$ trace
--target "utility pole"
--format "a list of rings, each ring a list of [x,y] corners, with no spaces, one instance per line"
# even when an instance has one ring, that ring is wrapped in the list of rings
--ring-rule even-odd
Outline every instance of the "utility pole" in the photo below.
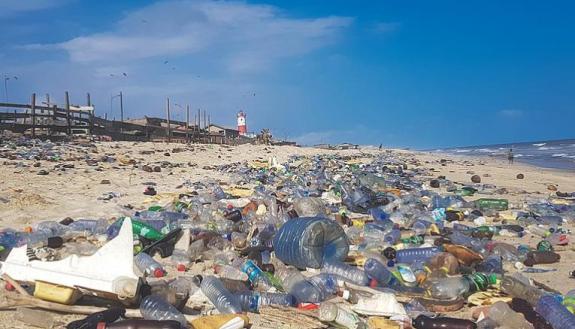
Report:
[[[70,135],[71,135],[71,126],[70,109],[69,94],[67,90],[65,93],[65,107],[66,111],[67,127],[67,134]]]
[[[190,108],[188,104],[186,107],[186,142],[189,143],[189,130],[190,112]]]
[[[90,135],[94,135],[93,134],[94,118],[95,114],[93,110],[92,108],[89,113],[89,120],[90,118],[89,127]],[[89,92],[87,94],[87,106],[90,107],[92,106],[91,101],[91,96]]]
[[[168,97],[167,99],[166,107],[167,123],[167,138],[169,144],[171,140],[170,123],[170,101]]]
[[[32,138],[35,138],[36,136],[36,130],[35,132],[36,124],[35,106],[36,100],[36,95],[34,92],[31,97],[31,105],[32,123]]]

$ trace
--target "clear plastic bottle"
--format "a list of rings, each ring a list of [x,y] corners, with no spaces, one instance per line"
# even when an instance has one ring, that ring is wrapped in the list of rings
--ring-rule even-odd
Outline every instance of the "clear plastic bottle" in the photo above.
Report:
[[[180,276],[169,283],[169,287],[174,290],[176,294],[183,295],[183,296],[190,295],[194,294],[198,289],[199,291],[202,279],[202,276]]]
[[[188,267],[190,266],[191,262],[190,256],[187,252],[183,250],[175,249],[170,257],[171,262],[175,264],[176,266],[177,271],[181,272],[185,272]]]
[[[290,306],[290,307],[295,305],[295,299],[293,295],[284,293],[279,293],[259,292],[252,291],[248,292],[242,292],[237,295],[238,300],[244,311],[254,312],[258,312],[261,306],[274,305],[286,306]]]
[[[391,230],[384,236],[384,243],[386,243],[388,245],[394,245],[400,239],[401,235],[401,233],[399,229],[395,228]]]
[[[326,208],[324,202],[320,198],[310,197],[304,197],[302,198],[298,198],[293,201],[293,207],[294,209],[300,217],[315,217],[317,216],[322,217],[326,217]]]
[[[380,286],[389,286],[393,279],[393,275],[387,268],[387,267],[377,260],[373,258],[368,258],[364,264],[364,268],[365,272],[370,278],[375,279]]]
[[[161,264],[154,260],[152,257],[145,253],[138,253],[134,258],[134,263],[139,270],[141,272],[146,275],[150,276],[159,277],[164,277],[165,272]]]
[[[433,256],[442,251],[437,247],[426,247],[424,248],[414,248],[404,249],[396,251],[394,259],[396,263],[407,264],[411,264],[417,262],[424,262]]]
[[[489,310],[488,317],[495,321],[499,326],[511,328],[522,329],[534,329],[533,325],[527,321],[523,315],[514,311],[509,307],[507,303],[500,301],[493,304]]]
[[[264,274],[262,270],[250,259],[247,259],[241,267],[242,272],[246,273],[249,280],[253,286],[259,289],[266,291],[272,288],[273,286],[272,284]]]
[[[328,295],[334,291],[337,283],[333,277],[321,274],[311,278],[309,280],[296,269],[292,267],[284,267],[276,270],[276,275],[281,281],[284,291],[294,295],[298,303],[307,302],[317,303],[323,301]]]
[[[324,260],[343,260],[347,255],[349,251],[349,243],[346,235],[341,226],[333,220],[314,217],[316,218],[295,218],[284,223],[274,237],[273,242],[276,257],[287,264],[293,265],[299,268],[321,268]]]
[[[321,272],[335,275],[339,277],[343,280],[354,284],[361,285],[368,285],[369,281],[367,274],[363,271],[357,268],[351,266],[339,261],[326,261],[322,267]]]
[[[564,306],[561,303],[558,299],[550,295],[546,295],[541,297],[537,303],[536,311],[548,321],[554,329],[575,329],[575,315],[573,314]]]
[[[214,272],[223,278],[238,280],[247,281],[248,279],[248,275],[242,271],[232,266],[228,265],[220,264],[216,264],[214,267]]]
[[[231,292],[226,289],[221,281],[217,278],[213,276],[208,276],[203,279],[201,285],[201,289],[204,294],[213,304],[220,313],[241,313],[242,309],[236,297]]]
[[[481,273],[475,273],[475,274],[456,277],[441,278],[435,282],[432,281],[427,283],[429,286],[429,292],[432,297],[443,300],[452,300],[457,298],[457,297],[469,295],[469,294],[479,290],[486,290],[490,284],[495,284],[497,279],[496,279],[495,275],[485,275]]]
[[[328,302],[320,303],[319,312],[319,320],[327,322],[334,322],[341,326],[345,328],[352,329],[357,329],[362,326],[362,322],[358,316],[354,313],[350,311],[345,310],[337,306],[336,304]]]
[[[156,295],[150,295],[145,297],[142,301],[140,305],[140,311],[144,319],[151,320],[171,320],[178,321],[184,328],[187,327],[187,322],[185,316],[177,309],[166,301],[160,297]]]
[[[527,284],[514,277],[509,276],[505,276],[501,282],[501,287],[502,291],[511,296],[516,298],[520,298],[525,300],[531,304],[531,305],[535,306],[539,300],[545,293],[544,291],[533,286]]]

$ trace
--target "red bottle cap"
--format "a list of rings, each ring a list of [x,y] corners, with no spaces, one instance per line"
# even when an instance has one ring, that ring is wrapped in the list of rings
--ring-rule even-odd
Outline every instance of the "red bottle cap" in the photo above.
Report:
[[[178,264],[177,267],[177,271],[180,272],[185,272],[186,270],[186,266],[183,264]]]
[[[164,273],[162,269],[156,268],[158,269],[155,269],[153,273],[154,277],[159,278],[164,276]]]
[[[378,282],[377,280],[372,278],[369,283],[369,287],[374,288],[378,286]]]
[[[319,305],[314,303],[302,303],[298,304],[297,308],[304,310],[314,310],[319,309]]]
[[[105,322],[99,322],[97,325],[96,329],[105,329],[107,325]]]
[[[14,291],[15,289],[15,288],[11,283],[7,282],[5,284],[5,289],[8,291]]]

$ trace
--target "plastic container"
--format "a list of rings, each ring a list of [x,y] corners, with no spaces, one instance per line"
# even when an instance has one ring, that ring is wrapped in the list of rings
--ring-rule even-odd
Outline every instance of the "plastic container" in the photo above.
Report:
[[[390,231],[384,236],[384,243],[389,245],[393,245],[396,243],[397,243],[401,236],[401,233],[399,229],[395,228]]]
[[[476,274],[457,277],[449,277],[440,279],[436,282],[430,283],[429,293],[434,298],[444,300],[452,300],[462,296],[466,296],[478,290],[486,290],[489,285],[497,283],[495,275],[485,275],[481,273],[474,273]]]
[[[289,220],[283,224],[275,236],[273,241],[276,257],[286,263],[301,268],[321,268],[324,260],[343,260],[347,255],[349,251],[349,243],[346,235],[341,226],[334,221],[328,219],[314,217],[316,218],[297,218]]]
[[[152,257],[145,253],[138,253],[134,258],[134,264],[143,274],[156,277],[156,278],[164,276],[165,272],[161,264],[154,260]]]
[[[321,272],[330,274],[335,275],[343,280],[354,284],[361,285],[368,285],[369,281],[367,274],[363,271],[355,267],[351,266],[339,261],[326,261],[322,267]]]
[[[201,285],[201,289],[204,294],[212,303],[220,313],[241,313],[242,309],[236,297],[231,292],[226,289],[221,281],[217,278],[213,276],[208,276],[203,279]]]
[[[507,303],[499,301],[493,304],[489,310],[488,317],[495,321],[499,326],[504,327],[520,329],[534,329],[534,326],[525,319],[523,315],[514,311],[509,307]]]
[[[229,265],[218,264],[214,266],[214,272],[220,276],[222,278],[223,278],[246,281],[248,280],[248,275],[242,271],[234,267]]]
[[[546,295],[541,297],[537,303],[536,310],[539,314],[549,322],[554,329],[575,329],[575,315],[570,312],[566,307],[562,305],[560,301],[556,298],[550,295]]]
[[[74,304],[82,295],[78,290],[70,287],[62,286],[49,283],[41,281],[36,281],[34,289],[34,297],[45,300],[68,305]]]
[[[144,298],[140,304],[140,311],[144,319],[149,320],[171,320],[179,322],[183,327],[187,327],[187,321],[184,315],[177,309],[159,296],[155,295],[149,295]]]
[[[337,306],[335,303],[325,302],[320,304],[319,311],[319,320],[326,322],[334,322],[343,327],[351,329],[356,329],[360,327],[361,321],[358,316],[354,313],[343,309]]]
[[[295,299],[293,295],[284,293],[278,293],[258,292],[252,291],[250,292],[243,292],[238,294],[237,298],[241,306],[243,311],[258,312],[261,306],[274,305],[287,306],[291,307],[295,305]]]
[[[333,276],[326,274],[322,274],[309,278],[309,279],[302,275],[297,269],[290,267],[277,269],[276,275],[280,280],[285,291],[293,295],[298,303],[308,302],[313,303],[318,303],[326,299],[330,294],[334,293],[337,286],[336,280]]]
[[[377,260],[373,258],[368,258],[364,264],[364,270],[367,275],[371,278],[377,281],[378,285],[383,286],[389,286],[392,282],[393,278],[393,274],[387,269],[387,267]]]

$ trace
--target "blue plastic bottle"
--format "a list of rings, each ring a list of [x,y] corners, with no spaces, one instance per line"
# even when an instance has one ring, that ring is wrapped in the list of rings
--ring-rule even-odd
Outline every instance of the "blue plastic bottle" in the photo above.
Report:
[[[543,295],[539,300],[536,307],[536,311],[548,321],[554,329],[575,329],[575,315],[570,312],[558,299],[550,295]]]
[[[411,264],[417,262],[425,262],[425,261],[441,251],[438,247],[428,247],[424,248],[415,248],[403,249],[396,252],[395,262],[403,264]]]
[[[369,258],[364,265],[364,269],[367,275],[371,278],[376,280],[380,286],[389,286],[393,279],[393,274],[388,270],[386,266],[377,260],[373,258]]]

